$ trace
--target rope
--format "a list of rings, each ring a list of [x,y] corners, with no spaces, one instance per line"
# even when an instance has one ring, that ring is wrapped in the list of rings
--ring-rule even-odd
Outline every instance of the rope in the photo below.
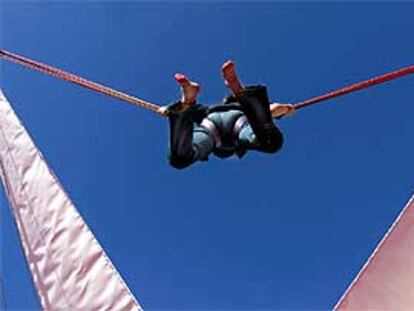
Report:
[[[0,50],[0,57],[13,62],[43,73],[77,84],[89,89],[93,90],[124,101],[134,105],[148,109],[162,116],[167,116],[166,108],[143,100],[114,89],[88,80],[73,74],[59,69],[4,50]],[[293,105],[296,110],[324,101],[350,93],[398,78],[407,75],[414,73],[414,65],[363,81],[307,100],[296,103]]]
[[[316,97],[294,104],[295,109],[297,110],[307,106],[331,99],[337,97],[366,88],[391,80],[410,74],[414,73],[414,65],[408,67],[389,73],[379,76],[345,87],[341,89],[336,90],[320,96]]]
[[[148,109],[162,116],[166,116],[166,112],[165,108],[138,98],[97,83],[93,82],[81,77],[59,69],[33,60],[4,50],[0,50],[0,57],[10,61],[24,66],[31,69],[56,77],[84,87],[103,94],[122,100],[128,103]]]

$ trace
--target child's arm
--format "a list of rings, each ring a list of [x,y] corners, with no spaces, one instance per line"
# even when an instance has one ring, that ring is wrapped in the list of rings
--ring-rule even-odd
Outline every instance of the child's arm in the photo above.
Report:
[[[289,116],[293,114],[295,110],[294,106],[291,104],[272,103],[270,106],[270,109],[272,117],[275,118],[283,116]]]

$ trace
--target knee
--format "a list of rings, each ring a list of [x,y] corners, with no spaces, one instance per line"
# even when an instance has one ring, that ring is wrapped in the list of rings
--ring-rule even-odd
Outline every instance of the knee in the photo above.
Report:
[[[259,143],[259,147],[260,151],[268,153],[275,153],[279,151],[282,148],[284,140],[283,135],[278,129],[277,131],[273,131],[265,136],[263,140]]]
[[[173,155],[175,156],[170,155],[168,158],[169,162],[169,164],[173,167],[177,169],[183,169],[189,166],[194,162],[192,157],[183,155]]]

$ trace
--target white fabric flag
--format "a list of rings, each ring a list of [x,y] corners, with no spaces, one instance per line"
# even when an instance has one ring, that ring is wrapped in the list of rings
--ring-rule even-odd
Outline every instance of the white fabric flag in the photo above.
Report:
[[[13,111],[0,89],[0,169],[3,182],[15,219],[25,254],[43,310],[141,310],[141,308],[70,200],[54,174],[48,167],[43,157],[36,147],[23,126]]]
[[[407,204],[369,259],[338,303],[335,310],[414,310],[414,195]]]

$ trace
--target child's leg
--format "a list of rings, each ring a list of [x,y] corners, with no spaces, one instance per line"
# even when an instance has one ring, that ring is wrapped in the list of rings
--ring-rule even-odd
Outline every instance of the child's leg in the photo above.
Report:
[[[186,109],[182,109],[182,102],[177,102],[174,104],[169,106],[168,110],[168,114],[170,129],[169,160],[171,166],[180,169],[187,167],[199,160],[206,160],[208,156],[213,150],[214,146],[214,142],[207,131],[203,128],[199,126],[195,126],[197,115],[197,107],[192,105]]]
[[[283,137],[281,132],[274,124],[270,113],[269,104],[266,88],[265,86],[253,86],[251,87],[247,87],[239,97],[239,101],[251,128],[257,140],[257,146],[255,149],[265,152],[273,153],[279,150],[283,143]]]
[[[221,70],[227,86],[231,89],[233,93],[237,96],[241,95],[244,90],[244,87],[239,78],[236,72],[235,65],[234,61],[229,60],[224,64],[223,65]]]

